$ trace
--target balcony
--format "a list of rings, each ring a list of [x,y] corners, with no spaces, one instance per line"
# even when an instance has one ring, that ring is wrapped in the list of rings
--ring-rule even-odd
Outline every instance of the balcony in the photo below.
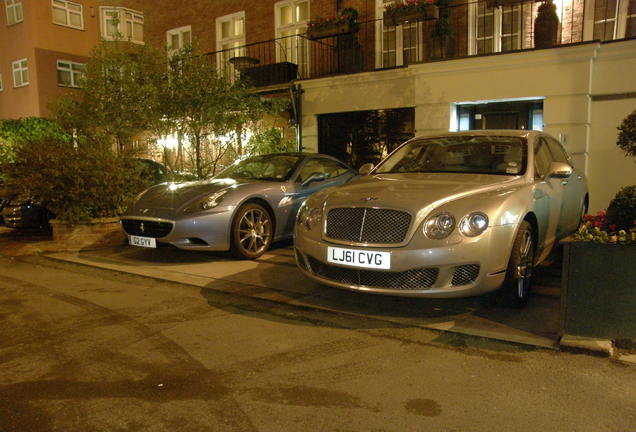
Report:
[[[259,87],[281,86],[296,79],[309,79],[403,67],[414,64],[510,52],[519,52],[535,49],[534,21],[540,1],[487,0],[451,5],[446,12],[440,10],[440,20],[414,20],[395,26],[385,26],[383,20],[359,22],[353,32],[311,41],[304,34],[254,43],[222,51],[208,53],[209,61],[222,73],[232,77],[243,76]],[[596,7],[586,7],[584,0],[554,0],[559,23],[555,47],[596,40],[630,39],[636,37],[636,14],[620,10],[605,0],[596,0]],[[447,16],[448,31],[445,37],[433,37],[443,16]]]

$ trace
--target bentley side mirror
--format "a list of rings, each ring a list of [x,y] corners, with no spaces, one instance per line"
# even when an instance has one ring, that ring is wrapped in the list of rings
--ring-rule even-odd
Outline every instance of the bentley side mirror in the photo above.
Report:
[[[552,162],[549,169],[548,177],[561,178],[567,178],[571,176],[573,172],[573,170],[571,166],[565,163],[559,162]]]
[[[365,176],[369,174],[373,169],[374,167],[373,163],[366,163],[361,166],[358,171],[360,175]]]
[[[305,186],[313,182],[325,180],[327,178],[327,174],[326,173],[322,173],[314,172],[306,179],[301,183],[301,186]]]

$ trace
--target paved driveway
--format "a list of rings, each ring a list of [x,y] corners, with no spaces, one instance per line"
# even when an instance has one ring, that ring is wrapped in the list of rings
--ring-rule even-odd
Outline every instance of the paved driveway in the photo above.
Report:
[[[125,246],[118,248],[93,251],[67,252],[46,254],[49,258],[151,277],[157,279],[188,284],[215,291],[228,292],[303,307],[314,308],[381,319],[401,324],[439,330],[448,331],[549,348],[556,348],[558,344],[559,316],[559,299],[553,292],[559,288],[555,286],[547,290],[552,295],[545,295],[545,287],[539,290],[544,295],[534,295],[525,309],[515,310],[495,306],[488,297],[461,299],[418,299],[382,296],[345,291],[324,286],[307,279],[296,269],[292,247],[288,244],[279,244],[257,261],[232,260],[228,255],[183,251],[169,247],[147,249]],[[540,281],[543,274],[556,285],[550,277],[556,268],[544,267],[538,270]]]

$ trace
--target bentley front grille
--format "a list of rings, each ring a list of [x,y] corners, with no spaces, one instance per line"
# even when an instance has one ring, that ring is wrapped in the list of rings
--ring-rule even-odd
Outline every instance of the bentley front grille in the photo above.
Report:
[[[399,290],[419,290],[430,289],[436,281],[439,273],[439,269],[434,267],[416,269],[399,272],[375,271],[334,266],[324,263],[310,256],[307,256],[309,271],[321,277],[337,282],[352,285],[374,288],[379,288]]]
[[[373,244],[396,244],[404,241],[411,221],[411,215],[403,211],[386,209],[364,208],[335,208],[328,211],[327,218],[326,235],[331,239],[351,242]]]
[[[454,271],[452,280],[451,284],[454,286],[459,285],[463,285],[473,283],[477,278],[479,274],[480,268],[480,264],[471,264],[467,265],[461,265],[456,267]]]
[[[127,234],[131,235],[156,238],[162,238],[168,235],[171,231],[173,227],[173,223],[131,219],[122,219],[121,222],[124,229]]]

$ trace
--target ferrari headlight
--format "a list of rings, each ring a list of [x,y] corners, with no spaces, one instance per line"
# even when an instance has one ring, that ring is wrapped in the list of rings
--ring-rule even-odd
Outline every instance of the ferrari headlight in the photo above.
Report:
[[[449,213],[444,212],[433,215],[425,220],[423,227],[423,232],[429,239],[440,240],[446,238],[451,234],[455,227],[455,218]]]
[[[229,192],[225,189],[214,193],[202,199],[197,201],[182,211],[185,213],[191,213],[208,210],[212,209],[216,207],[220,204],[227,193]]]
[[[297,224],[302,225],[308,230],[311,230],[315,226],[320,225],[322,221],[322,209],[315,207],[310,207],[305,202],[299,211],[297,218]]]
[[[215,193],[209,196],[200,202],[200,206],[202,210],[208,210],[216,207],[220,204],[224,196],[228,193],[227,189]]]
[[[487,229],[489,222],[488,216],[481,212],[474,212],[465,216],[461,221],[459,225],[459,229],[461,233],[468,237],[474,237],[479,235]]]

